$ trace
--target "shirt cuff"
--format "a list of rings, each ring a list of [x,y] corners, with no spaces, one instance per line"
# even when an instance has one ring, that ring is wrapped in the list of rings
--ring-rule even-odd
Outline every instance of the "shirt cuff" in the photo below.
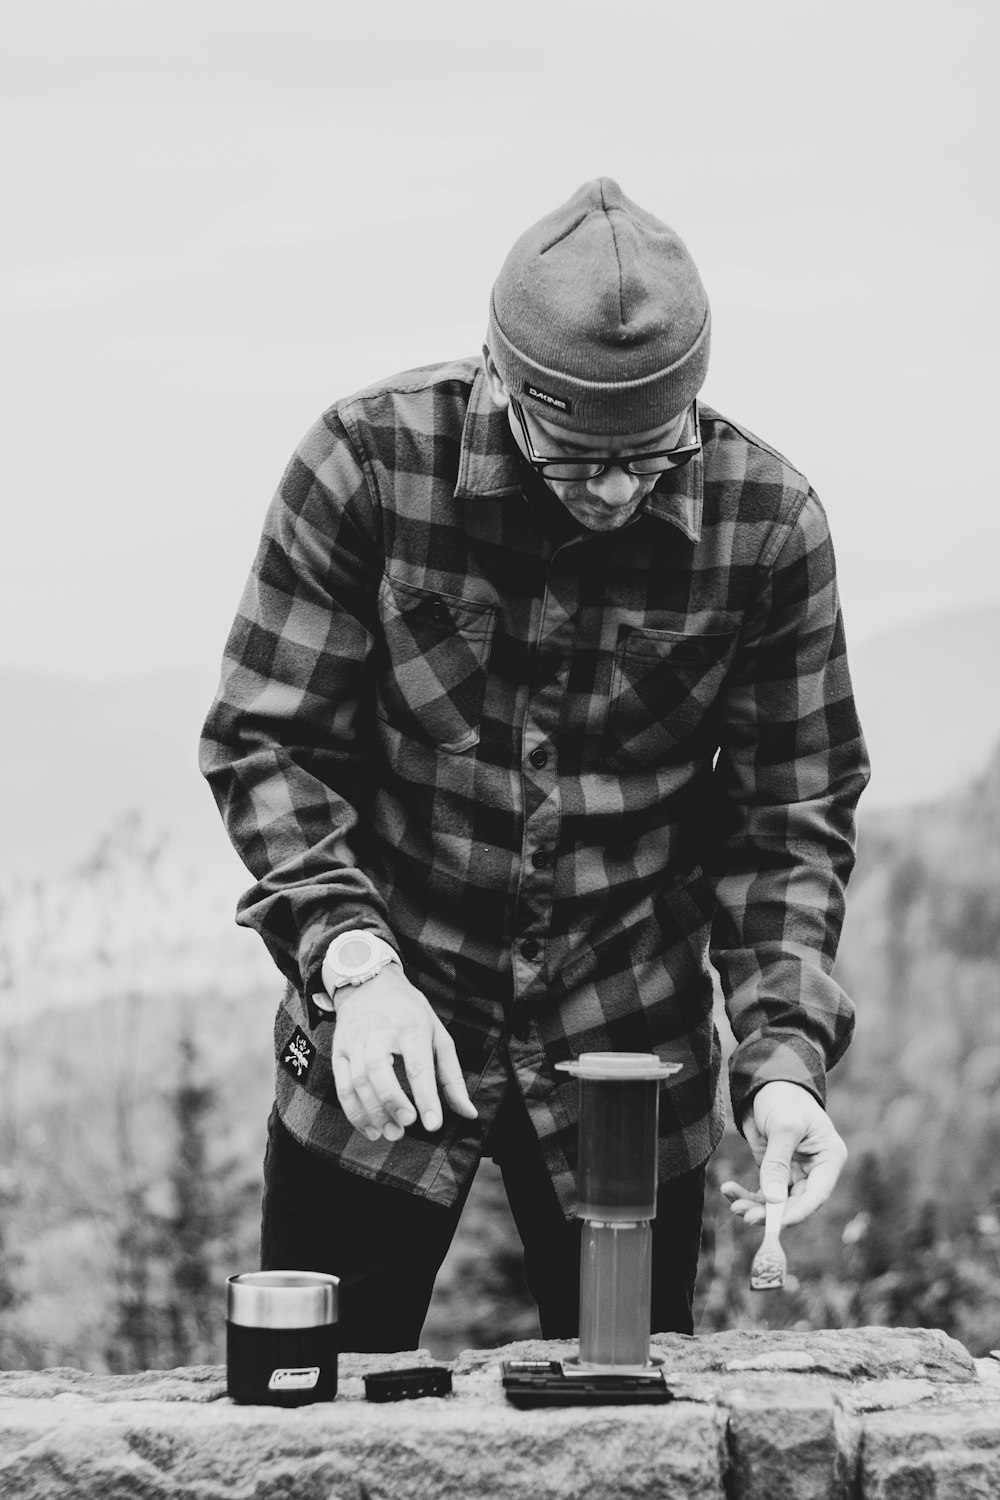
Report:
[[[826,1105],[826,1071],[821,1053],[805,1037],[780,1031],[756,1033],[738,1046],[729,1060],[730,1087],[734,1118],[738,1126],[753,1097],[764,1084],[775,1081],[791,1082],[805,1088],[824,1109]]]

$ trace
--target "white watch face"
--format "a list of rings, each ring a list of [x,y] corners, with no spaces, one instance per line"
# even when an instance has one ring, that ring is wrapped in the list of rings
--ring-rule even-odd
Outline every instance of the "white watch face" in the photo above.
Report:
[[[375,957],[374,946],[364,937],[352,937],[339,946],[332,958],[333,967],[345,976],[360,974],[372,965]]]

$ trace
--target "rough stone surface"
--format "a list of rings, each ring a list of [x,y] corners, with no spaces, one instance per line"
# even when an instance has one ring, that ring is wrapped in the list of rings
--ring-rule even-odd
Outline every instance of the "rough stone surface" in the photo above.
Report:
[[[972,1400],[931,1411],[923,1409],[879,1413],[866,1420],[859,1476],[865,1500],[968,1500],[996,1500],[1000,1495],[1000,1400],[996,1394],[991,1401]]]
[[[756,1332],[736,1330],[703,1338],[686,1339],[676,1335],[654,1336],[653,1345],[675,1365],[687,1369],[740,1371],[753,1369],[779,1372],[790,1369],[853,1379],[882,1379],[898,1376],[949,1381],[972,1381],[977,1378],[976,1363],[962,1345],[938,1330],[868,1327],[840,1330]]]
[[[764,1379],[749,1386],[731,1387],[727,1394],[728,1420],[728,1454],[733,1492],[739,1496],[766,1496],[770,1500],[846,1500],[856,1468],[861,1429],[860,1422],[847,1416],[835,1395],[821,1385],[800,1381]]]
[[[365,1402],[362,1376],[371,1370],[434,1362],[426,1352],[342,1356],[337,1401],[288,1410],[234,1406],[225,1395],[225,1370],[213,1367],[112,1377],[67,1370],[0,1372],[0,1495],[5,1500],[384,1500],[531,1496],[533,1500],[626,1497],[672,1500],[967,1500],[1000,1497],[1000,1364],[974,1360],[958,1345],[936,1331],[869,1329],[795,1334],[728,1333],[689,1339],[667,1335],[654,1340],[676,1398],[670,1405],[516,1409],[503,1397],[498,1368],[502,1358],[554,1358],[577,1352],[573,1343],[533,1342],[462,1354],[453,1364],[453,1395],[378,1406]]]

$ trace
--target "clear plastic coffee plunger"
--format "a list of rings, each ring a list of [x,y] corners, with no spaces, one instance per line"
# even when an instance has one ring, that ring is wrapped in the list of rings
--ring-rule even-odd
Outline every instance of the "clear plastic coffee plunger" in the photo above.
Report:
[[[649,1370],[652,1220],[656,1210],[659,1083],[680,1070],[681,1065],[663,1062],[655,1053],[584,1053],[575,1061],[555,1064],[579,1079],[578,1217],[582,1218],[579,1371],[635,1372]]]

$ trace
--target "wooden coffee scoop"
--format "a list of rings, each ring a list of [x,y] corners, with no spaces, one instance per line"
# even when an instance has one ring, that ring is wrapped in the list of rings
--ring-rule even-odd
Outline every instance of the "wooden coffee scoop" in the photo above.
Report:
[[[765,1227],[764,1238],[753,1259],[750,1276],[750,1288],[755,1291],[777,1289],[784,1286],[786,1273],[786,1256],[780,1242],[780,1231],[785,1205],[784,1201],[774,1202],[768,1201],[765,1205]]]

